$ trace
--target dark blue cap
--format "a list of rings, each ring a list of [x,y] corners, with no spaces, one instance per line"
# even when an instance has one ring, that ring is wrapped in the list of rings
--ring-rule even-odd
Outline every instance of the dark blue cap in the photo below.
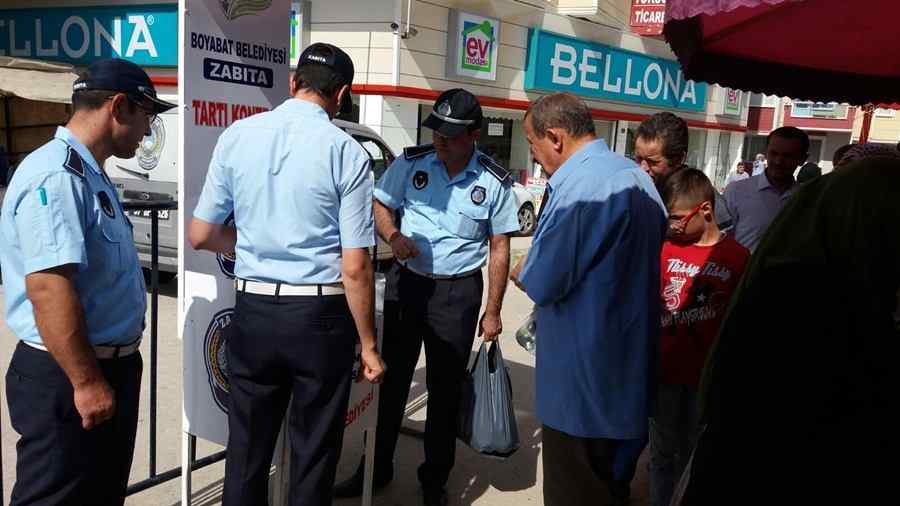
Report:
[[[154,87],[147,73],[138,65],[126,60],[114,58],[94,61],[80,77],[73,83],[73,94],[81,91],[96,90],[112,91],[125,93],[134,101],[158,114],[175,107],[176,105],[158,98]]]
[[[298,61],[297,68],[312,64],[316,64],[325,66],[331,69],[345,80],[347,85],[352,86],[355,72],[354,65],[348,54],[339,48],[331,44],[325,43],[314,43],[306,48],[301,54]],[[349,92],[345,97],[344,101],[341,105],[341,112],[344,113],[348,112],[352,106],[352,99]]]
[[[454,138],[466,132],[480,128],[482,124],[483,114],[479,101],[473,94],[460,88],[445,91],[437,99],[430,114],[422,124],[426,127],[432,129],[445,137]]]

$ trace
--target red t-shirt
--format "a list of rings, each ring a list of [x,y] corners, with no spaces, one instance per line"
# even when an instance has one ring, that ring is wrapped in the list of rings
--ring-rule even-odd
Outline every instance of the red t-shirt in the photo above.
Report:
[[[665,241],[662,249],[661,260],[661,281],[662,327],[660,350],[660,383],[697,387],[706,357],[713,343],[722,320],[750,255],[749,251],[738,243],[732,236],[727,235],[714,246],[701,246]]]

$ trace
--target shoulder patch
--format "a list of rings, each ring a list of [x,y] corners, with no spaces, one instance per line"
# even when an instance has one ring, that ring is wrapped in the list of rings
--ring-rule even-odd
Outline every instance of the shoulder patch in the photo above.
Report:
[[[426,144],[404,148],[403,153],[404,159],[411,160],[422,157],[435,151],[433,144]]]
[[[83,179],[85,178],[85,173],[84,162],[80,156],[71,146],[67,146],[67,158],[63,165],[66,170],[78,176]]]
[[[479,154],[478,161],[485,169],[501,182],[505,182],[510,176],[509,171],[504,168],[490,157],[483,154]]]

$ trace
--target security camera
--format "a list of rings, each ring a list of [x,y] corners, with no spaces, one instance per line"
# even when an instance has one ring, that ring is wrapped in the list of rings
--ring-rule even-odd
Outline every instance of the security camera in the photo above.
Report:
[[[394,35],[400,35],[401,38],[405,39],[416,36],[418,32],[414,27],[408,26],[405,31],[401,31],[400,24],[393,22],[389,25]]]

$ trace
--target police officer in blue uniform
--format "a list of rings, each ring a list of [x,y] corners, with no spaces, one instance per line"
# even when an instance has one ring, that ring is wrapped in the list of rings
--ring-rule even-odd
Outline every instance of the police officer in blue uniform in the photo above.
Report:
[[[381,488],[393,478],[392,460],[414,369],[424,341],[427,363],[428,408],[425,439],[425,462],[417,469],[426,505],[446,504],[447,498],[444,487],[455,460],[456,422],[461,387],[476,332],[487,340],[495,340],[502,330],[500,314],[509,268],[509,233],[519,230],[517,208],[508,171],[476,149],[483,117],[478,99],[466,90],[454,89],[441,93],[424,125],[434,131],[434,143],[410,148],[389,167],[375,190],[375,216],[378,233],[388,242],[401,265],[396,287],[399,298],[399,319],[386,313],[384,356],[391,368],[381,389],[375,459],[375,488]],[[338,496],[359,495],[362,487],[361,466],[356,475],[335,489]],[[489,256],[489,288],[485,311],[479,319],[483,289],[482,268]],[[399,224],[394,214],[402,215]]]
[[[273,110],[236,122],[221,135],[212,156],[205,184],[190,227],[189,240],[195,248],[235,254],[236,302],[234,317],[225,332],[229,373],[229,430],[223,499],[224,506],[266,506],[268,477],[277,435],[292,396],[288,426],[291,448],[290,505],[330,505],[349,395],[357,341],[361,342],[361,376],[376,384],[386,369],[379,355],[374,325],[374,276],[368,249],[375,244],[372,205],[373,178],[370,157],[354,139],[330,121],[349,101],[354,69],[348,54],[331,44],[316,43],[302,52],[291,86],[292,97]],[[233,212],[234,225],[225,224]]]
[[[0,218],[0,258],[5,274],[7,323],[19,339],[5,379],[11,424],[21,437],[17,445],[16,481],[10,503],[14,505],[123,505],[133,455],[138,414],[142,361],[138,350],[144,326],[146,299],[144,282],[132,236],[132,227],[102,166],[109,156],[130,158],[149,129],[153,116],[175,106],[159,99],[148,76],[139,66],[123,60],[108,59],[95,62],[73,83],[73,116],[65,127],[59,127],[53,139],[32,153],[21,163],[5,197]]]

